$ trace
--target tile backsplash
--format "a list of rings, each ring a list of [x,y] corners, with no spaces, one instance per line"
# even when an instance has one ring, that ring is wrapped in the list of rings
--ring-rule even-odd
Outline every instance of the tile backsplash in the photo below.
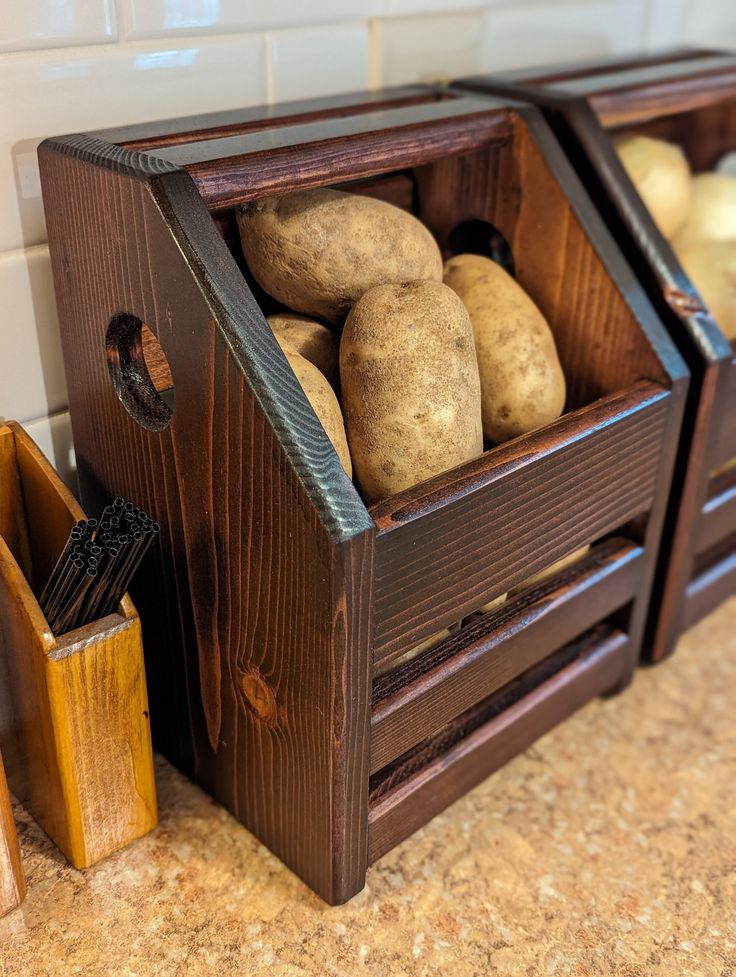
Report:
[[[23,421],[71,484],[74,464],[35,149],[45,136],[153,119],[492,70],[682,44],[736,46],[736,4],[731,0],[309,0],[271,0],[267,3],[224,0],[4,0],[0,7],[0,89],[4,97],[0,120],[0,297],[6,353],[0,362],[0,415]]]

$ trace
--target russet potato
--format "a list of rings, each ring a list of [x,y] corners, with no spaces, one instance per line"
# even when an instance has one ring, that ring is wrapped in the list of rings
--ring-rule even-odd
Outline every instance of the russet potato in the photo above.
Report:
[[[348,476],[352,478],[352,466],[341,409],[334,391],[322,373],[311,363],[300,355],[287,353],[286,357],[300,384],[308,400],[336,451],[342,465]]]
[[[335,390],[339,383],[339,337],[324,325],[312,319],[297,314],[281,312],[268,316],[267,320],[283,352],[302,356],[318,368]]]
[[[291,310],[335,324],[342,322],[355,302],[368,290],[376,285],[414,280],[442,281],[442,259],[438,246],[428,229],[409,213],[385,201],[329,189],[316,189],[252,201],[238,208],[238,221],[244,256],[253,275],[264,290]]]
[[[340,347],[341,390],[349,445],[358,484],[369,503],[383,499],[479,455],[483,451],[480,410],[480,383],[471,325],[463,304],[450,289],[438,282],[417,281],[377,286],[365,293],[352,309],[345,324]]]
[[[623,166],[663,236],[671,240],[683,226],[688,217],[691,203],[691,176],[689,164],[681,148],[666,141],[644,136],[630,136],[617,141],[616,148]]]
[[[461,299],[468,311],[472,325],[481,383],[483,431],[486,438],[495,442],[503,442],[548,424],[562,413],[565,404],[566,386],[552,333],[544,317],[532,300],[516,282],[499,264],[481,255],[463,254],[449,259],[445,265],[445,282]]]
[[[736,240],[730,241],[710,240],[695,242],[677,250],[679,261],[697,289],[719,327],[729,340],[736,340]]]

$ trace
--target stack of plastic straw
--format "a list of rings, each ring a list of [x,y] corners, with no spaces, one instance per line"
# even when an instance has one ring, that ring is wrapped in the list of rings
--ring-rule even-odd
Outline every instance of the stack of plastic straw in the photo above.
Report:
[[[81,520],[74,527],[42,593],[39,602],[53,633],[59,635],[113,613],[128,587],[159,528],[143,511],[121,498],[116,498],[114,502],[105,508],[100,519]]]

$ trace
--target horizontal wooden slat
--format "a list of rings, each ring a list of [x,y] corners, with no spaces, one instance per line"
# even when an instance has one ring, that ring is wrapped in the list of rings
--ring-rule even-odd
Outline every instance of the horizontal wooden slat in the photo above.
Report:
[[[704,507],[698,526],[696,542],[694,553],[699,554],[710,549],[729,536],[736,532],[736,485],[733,481],[733,476],[731,472],[731,483],[710,497]]]
[[[684,632],[712,611],[721,603],[736,593],[736,547],[731,552],[712,566],[695,577],[689,584],[685,593],[685,608],[682,627]]]
[[[563,668],[464,737],[447,751],[438,755],[414,774],[374,801],[369,809],[368,858],[371,864],[476,785],[589,700],[612,689],[625,678],[629,667],[628,636],[614,630]]]
[[[565,573],[562,580],[546,581],[541,595],[530,603],[530,595],[521,595],[494,614],[489,614],[423,657],[431,664],[422,671],[419,660],[376,682],[375,690],[386,690],[374,703],[371,724],[371,774],[437,732],[451,720],[599,622],[633,598],[641,580],[643,548],[621,540],[611,540]]]
[[[364,92],[353,92],[333,96],[299,100],[144,123],[99,131],[93,134],[129,149],[143,151],[181,144],[222,138],[238,134],[280,127],[304,122],[336,118],[433,102],[452,97],[435,89],[418,86],[406,86],[393,89]]]
[[[721,466],[736,457],[736,357],[734,357],[729,368],[727,382],[723,385],[724,393],[724,398],[721,408],[720,422],[715,453],[713,460],[713,467]]]
[[[365,177],[386,171],[388,158],[392,170],[421,165],[438,157],[467,152],[485,145],[506,141],[512,133],[509,110],[486,99],[469,96],[414,106],[271,129],[223,138],[166,147],[151,154],[158,159],[184,167],[195,181],[202,197],[210,208],[230,206],[261,196]]]
[[[510,589],[585,543],[601,538],[650,508],[654,494],[665,429],[669,394],[653,382],[640,381],[631,388],[565,417],[548,428],[498,448],[470,463],[370,509],[378,528],[374,628],[374,663],[387,661],[478,608],[495,595]]]

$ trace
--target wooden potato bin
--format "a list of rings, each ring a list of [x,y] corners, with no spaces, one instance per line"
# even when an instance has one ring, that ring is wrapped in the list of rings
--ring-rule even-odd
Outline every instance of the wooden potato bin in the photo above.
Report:
[[[90,506],[122,492],[161,523],[157,556],[133,592],[144,626],[157,747],[238,818],[327,901],[339,904],[362,888],[367,866],[588,699],[626,685],[638,658],[687,385],[687,371],[537,110],[485,97],[411,88],[242,111],[46,141],[39,152],[83,499]],[[518,279],[543,309],[554,331],[570,389],[567,413],[555,423],[369,508],[347,476],[264,318],[269,300],[249,284],[235,227],[235,207],[255,198],[326,185],[383,198],[416,213],[446,252],[504,247]],[[473,613],[578,547],[595,543],[585,558],[484,615]],[[451,635],[413,660],[390,667],[411,648],[451,626]]]
[[[736,349],[713,320],[634,188],[616,154],[611,137],[641,133],[681,145],[694,172],[713,169],[723,156],[736,150],[736,56],[695,50],[664,53],[644,59],[630,59],[565,68],[521,71],[490,79],[472,78],[461,86],[529,99],[542,106],[548,118],[686,360],[693,375],[644,649],[653,661],[670,654],[679,635],[736,591],[736,467],[727,465],[736,458]]]

